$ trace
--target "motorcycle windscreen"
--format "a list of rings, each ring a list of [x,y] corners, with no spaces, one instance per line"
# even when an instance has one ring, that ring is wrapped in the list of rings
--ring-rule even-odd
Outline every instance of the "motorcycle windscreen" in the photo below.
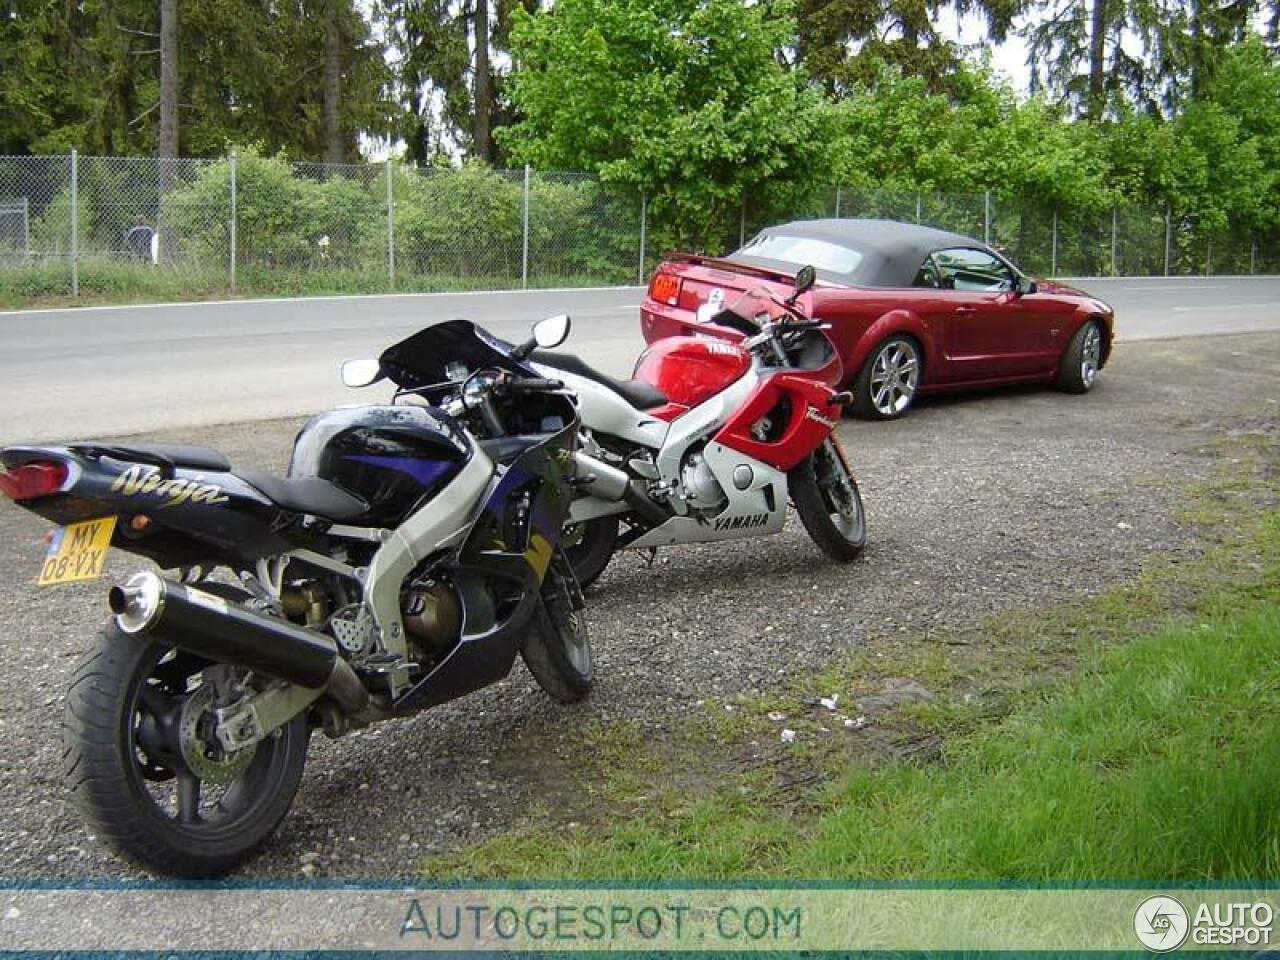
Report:
[[[454,364],[461,364],[470,372],[486,368],[497,367],[524,375],[533,375],[532,371],[510,357],[514,346],[488,333],[467,320],[456,319],[428,327],[387,348],[378,359],[383,371],[400,389],[413,389],[446,383],[453,379],[446,370]]]

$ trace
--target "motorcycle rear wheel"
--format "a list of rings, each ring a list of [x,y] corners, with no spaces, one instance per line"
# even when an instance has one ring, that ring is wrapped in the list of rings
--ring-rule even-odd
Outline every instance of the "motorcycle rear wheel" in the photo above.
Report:
[[[837,562],[848,562],[858,556],[866,545],[867,533],[862,498],[856,482],[829,440],[814,451],[812,455],[789,472],[788,479],[792,498],[803,525],[813,541],[828,557]]]
[[[619,523],[617,516],[604,516],[566,525],[564,538],[573,542],[566,544],[565,553],[581,588],[585,590],[596,581],[606,568],[615,552]]]
[[[591,689],[594,677],[594,657],[580,604],[575,602],[575,595],[580,596],[569,581],[567,572],[560,571],[561,560],[556,559],[548,570],[543,586],[543,612],[525,638],[521,648],[521,655],[540,687],[552,698],[562,703],[572,703],[582,700]]]
[[[65,702],[63,718],[64,777],[72,797],[97,833],[122,856],[151,870],[179,877],[220,876],[254,856],[288,811],[301,781],[310,734],[305,715],[297,716],[274,735],[251,747],[252,755],[209,762],[203,779],[193,772],[180,747],[186,703],[202,693],[201,674],[211,664],[195,656],[124,635],[109,623],[75,672]],[[205,716],[197,711],[187,729],[198,729]]]

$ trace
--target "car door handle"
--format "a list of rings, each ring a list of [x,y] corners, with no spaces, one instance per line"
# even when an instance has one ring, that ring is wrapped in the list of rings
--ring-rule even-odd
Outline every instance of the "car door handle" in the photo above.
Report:
[[[955,308],[955,313],[959,315],[970,315],[976,313],[976,307],[960,306]]]

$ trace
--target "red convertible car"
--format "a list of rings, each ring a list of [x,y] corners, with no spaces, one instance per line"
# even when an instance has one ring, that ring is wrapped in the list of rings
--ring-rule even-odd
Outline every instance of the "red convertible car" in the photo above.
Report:
[[[845,384],[854,394],[854,413],[867,419],[891,419],[905,414],[916,395],[1000,384],[1045,382],[1077,394],[1089,391],[1108,358],[1113,338],[1113,311],[1106,303],[1072,287],[1029,277],[996,250],[971,238],[927,227],[884,220],[832,219],[794,222],[766,229],[726,258],[670,254],[653,274],[641,308],[642,331],[647,343],[673,335],[709,335],[735,339],[742,334],[711,321],[742,292],[762,285],[780,296],[789,293],[796,270],[811,263],[819,282],[798,301],[807,315],[827,322],[844,367]]]

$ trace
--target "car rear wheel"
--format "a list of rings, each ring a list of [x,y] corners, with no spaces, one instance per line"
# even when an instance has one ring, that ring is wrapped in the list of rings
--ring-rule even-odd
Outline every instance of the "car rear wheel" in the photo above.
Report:
[[[855,380],[853,409],[856,416],[871,420],[888,420],[902,416],[910,409],[919,383],[921,364],[919,348],[913,339],[905,336],[893,336],[880,343],[867,359]]]
[[[1094,385],[1102,365],[1103,343],[1103,329],[1099,321],[1093,320],[1083,325],[1074,336],[1064,354],[1059,368],[1058,387],[1067,392],[1079,394],[1088,392]]]

